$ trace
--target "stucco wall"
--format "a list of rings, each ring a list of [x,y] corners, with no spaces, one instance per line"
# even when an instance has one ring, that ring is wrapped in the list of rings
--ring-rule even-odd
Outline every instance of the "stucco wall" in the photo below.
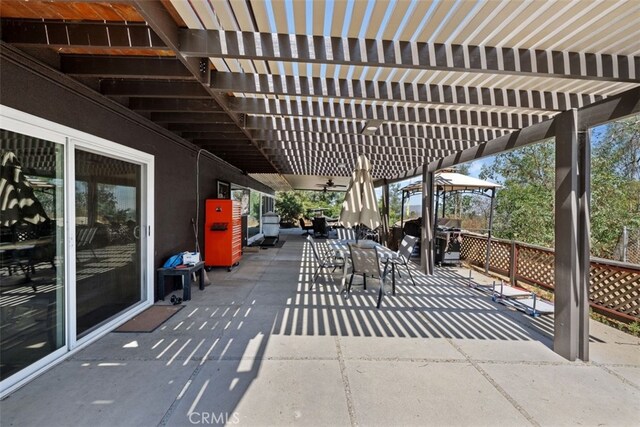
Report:
[[[154,263],[157,267],[170,255],[182,250],[194,250],[194,241],[191,219],[196,217],[196,169],[197,147],[185,141],[163,135],[163,130],[144,118],[132,117],[133,113],[81,85],[70,78],[4,45],[0,57],[0,103],[51,121],[154,155],[155,159],[155,239]],[[202,246],[202,224],[204,220],[204,200],[215,195],[216,180],[223,180],[271,194],[272,190],[213,156],[203,153],[200,157],[200,237]]]

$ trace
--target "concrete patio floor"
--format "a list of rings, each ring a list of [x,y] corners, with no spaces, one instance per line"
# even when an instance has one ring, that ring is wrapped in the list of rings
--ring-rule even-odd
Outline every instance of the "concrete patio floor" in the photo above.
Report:
[[[285,246],[245,254],[240,266],[230,273],[222,269],[209,272],[212,284],[203,291],[194,288],[187,306],[152,333],[111,333],[60,364],[0,402],[1,426],[179,426],[220,424],[341,426],[346,425],[465,425],[553,425],[636,425],[640,424],[640,339],[591,321],[591,362],[568,362],[551,351],[553,323],[549,316],[536,319],[492,302],[489,297],[467,287],[466,271],[442,268],[431,278],[416,273],[417,287],[410,285],[406,274],[398,281],[398,295],[384,297],[381,310],[374,308],[378,283],[373,281],[366,291],[356,286],[350,299],[337,295],[340,273],[318,279],[319,284],[310,291],[310,278],[313,270],[312,253],[297,229],[284,233]]]

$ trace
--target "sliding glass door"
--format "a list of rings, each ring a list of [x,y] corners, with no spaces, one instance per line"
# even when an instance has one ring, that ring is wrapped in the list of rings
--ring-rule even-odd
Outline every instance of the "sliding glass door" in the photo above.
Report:
[[[0,398],[62,357],[107,332],[153,303],[153,172],[154,156],[0,105],[0,302]]]
[[[0,184],[0,380],[4,380],[65,346],[65,262],[64,239],[64,144],[0,128],[0,158],[2,162]]]
[[[143,261],[140,242],[142,218],[141,214],[142,166],[91,152],[75,149],[75,223],[76,245],[76,333],[79,338],[102,323],[142,300],[142,271]]]

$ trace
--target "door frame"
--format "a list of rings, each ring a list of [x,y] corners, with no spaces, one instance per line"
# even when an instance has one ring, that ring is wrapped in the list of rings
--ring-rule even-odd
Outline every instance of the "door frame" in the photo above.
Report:
[[[64,161],[64,254],[65,258],[64,279],[64,323],[66,341],[64,346],[0,382],[0,399],[9,394],[39,375],[106,334],[153,304],[154,300],[154,195],[155,157],[151,154],[134,149],[0,104],[0,127],[16,132],[62,144],[65,150]],[[141,214],[142,222],[140,234],[142,263],[141,268],[141,300],[112,319],[101,325],[80,339],[76,339],[76,262],[75,239],[75,152],[76,148],[136,164],[142,166],[141,201]]]

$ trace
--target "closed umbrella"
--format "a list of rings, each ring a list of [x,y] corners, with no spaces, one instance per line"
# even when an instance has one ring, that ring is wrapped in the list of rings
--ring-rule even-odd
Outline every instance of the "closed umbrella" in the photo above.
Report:
[[[0,226],[9,227],[21,221],[36,225],[49,220],[41,204],[35,196],[32,186],[23,174],[21,165],[17,158],[13,152],[4,152],[2,156],[0,179]]]
[[[371,167],[369,160],[364,155],[360,155],[357,160],[356,167],[354,171],[345,196],[340,216],[340,220],[345,227],[352,227],[356,225],[363,225],[372,230],[380,226],[381,221],[372,178],[370,173]]]

